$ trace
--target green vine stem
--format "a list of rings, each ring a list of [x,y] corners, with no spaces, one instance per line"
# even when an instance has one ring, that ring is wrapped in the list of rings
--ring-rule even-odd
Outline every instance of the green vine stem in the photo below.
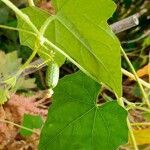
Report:
[[[89,71],[87,71],[71,57],[58,47],[42,35],[41,34],[36,27],[31,21],[28,16],[21,11],[12,3],[8,0],[0,0],[3,2],[9,7],[29,25],[37,35],[39,38],[41,40],[47,43],[48,45],[56,50],[62,54],[67,58],[85,73],[91,77],[91,78],[95,80],[96,79],[87,72]],[[128,119],[127,122],[129,130],[133,144],[135,150],[138,150],[134,136],[131,125]],[[122,99],[120,97],[119,102],[119,104],[124,107],[124,104]]]
[[[26,62],[23,64],[15,75],[3,81],[5,83],[10,85],[9,89],[10,88],[13,87],[16,83],[17,79],[22,73],[26,68],[28,68],[29,65],[32,60],[35,56],[38,50],[39,46],[38,37],[36,40],[34,49],[32,53]]]
[[[29,65],[32,60],[35,56],[38,50],[40,43],[39,42],[39,38],[37,38],[35,42],[35,44],[34,49],[32,53],[28,59],[20,68],[16,74],[10,78],[7,79],[3,82],[11,85],[11,87],[15,85],[14,84],[15,84],[17,79],[26,68],[28,68]],[[13,85],[12,82],[13,80],[14,82],[14,83]]]
[[[130,136],[131,138],[132,144],[134,148],[134,150],[138,150],[137,144],[135,138],[131,124],[129,120],[129,118],[127,118],[127,124],[129,131]],[[121,98],[119,98],[117,97],[118,103],[125,109],[126,109],[124,103],[122,96]]]
[[[10,8],[21,18],[23,19],[21,20],[24,20],[33,30],[40,38],[40,33],[36,27],[31,21],[29,17],[16,7],[13,3],[8,0],[0,0],[4,3]]]
[[[86,71],[81,65],[80,67],[80,63],[79,65],[75,60],[62,50],[50,41],[46,38],[44,38],[45,42],[51,47],[55,49],[55,50],[59,52],[67,58],[73,63],[86,74],[94,80],[97,81],[95,77],[91,76],[88,71]]]
[[[0,25],[0,28],[11,30],[23,32],[36,36],[36,35],[38,35],[33,32],[19,28],[15,27],[8,26],[4,25]]]
[[[34,2],[32,1],[34,0],[28,0],[29,6],[35,6]]]
[[[142,110],[142,111],[150,113],[150,109],[145,108],[140,106],[138,106],[134,103],[132,103],[128,101],[124,98],[122,98],[123,100],[127,105],[128,107],[129,105],[129,109],[135,109]]]
[[[35,33],[32,33],[36,35],[37,33],[40,37],[41,36],[40,32],[38,30],[35,26],[31,21],[28,16],[21,11],[12,3],[8,0],[0,0],[2,1],[9,7],[19,16],[32,28]],[[80,68],[82,69],[80,70],[82,70],[89,75],[90,74],[86,71],[69,56],[59,48],[55,45],[52,43],[47,39],[42,36],[45,40],[45,42],[51,46],[56,50],[61,53],[68,58]],[[146,86],[150,87],[150,86],[144,83]],[[125,53],[125,55],[127,58],[128,60],[128,57],[126,55]],[[136,76],[136,81],[137,79],[137,78],[140,79],[137,77]],[[140,82],[139,80],[137,81],[139,82]],[[132,67],[134,70],[133,66]],[[23,29],[22,31],[24,31]],[[124,53],[124,50],[123,51]]]
[[[38,35],[33,32],[26,30],[20,28],[7,26],[3,25],[0,25],[0,28],[8,29],[9,30],[13,30],[21,32],[24,32],[35,36],[35,37]],[[136,80],[135,76],[133,74],[122,68],[121,70],[123,74],[130,78],[134,80]],[[139,78],[138,78],[141,84],[146,87],[150,89],[150,84]],[[42,47],[46,48],[45,45],[42,45]]]
[[[42,38],[45,31],[48,25],[53,19],[55,17],[49,17],[45,22],[41,28],[39,32],[38,30],[35,26],[30,20],[28,16],[24,16],[26,15],[24,14],[16,7],[10,2],[6,0],[5,2],[2,0],[5,4],[10,6],[27,24],[28,22],[28,26],[29,24],[31,28],[32,26],[32,28],[37,34],[38,35],[35,42],[35,46],[33,52],[29,58],[26,62],[27,63],[23,64],[15,76],[18,77],[29,64],[35,56],[37,53],[39,46],[44,44],[43,39],[44,38]],[[34,1],[29,1],[32,2],[28,4],[30,4]],[[10,29],[12,29],[11,26]],[[10,80],[9,78],[8,80]]]
[[[137,145],[133,131],[131,124],[128,118],[127,120],[127,124],[128,126],[131,139],[134,149],[135,150],[139,150]]]
[[[35,42],[35,44],[34,49],[32,53],[26,62],[21,66],[19,74],[23,72],[24,69],[28,66],[35,56],[38,50],[40,43],[39,44],[39,39],[37,38]]]
[[[26,30],[20,28],[7,26],[3,25],[0,25],[0,28],[8,29],[9,30],[13,30],[21,32],[24,32],[35,36],[38,35],[33,32]],[[133,74],[122,68],[121,70],[123,74],[134,80],[136,80],[135,76]],[[142,85],[150,89],[150,84],[146,82],[138,77],[139,80]],[[42,45],[43,47],[45,46],[43,45]]]
[[[125,52],[122,48],[121,48],[123,55],[128,64],[132,71],[139,86],[142,93],[144,102],[148,107],[149,109],[150,107],[150,103],[146,94],[142,85],[136,72],[133,66]]]
[[[33,59],[37,53],[40,46],[42,46],[44,44],[43,41],[41,41],[40,37],[37,36],[36,39],[33,51],[29,58],[28,59],[25,63],[26,64],[23,64],[19,70],[17,75],[20,75],[24,70],[25,68],[26,70],[27,65],[28,67],[30,63]],[[52,21],[54,17],[49,17],[44,23],[40,29],[40,31],[39,31],[41,36],[43,37],[44,33],[45,33],[46,29],[51,21]]]
[[[38,131],[37,133],[35,130],[28,128],[24,126],[22,126],[13,122],[6,120],[4,120],[0,119],[0,122],[5,123],[11,124],[15,126],[26,130],[36,134],[39,135],[40,135]]]
[[[62,54],[67,58],[85,73],[93,79],[96,80],[93,76],[92,76],[82,67],[72,58],[62,50],[46,38],[43,37],[36,27],[31,21],[29,17],[17,8],[13,3],[8,0],[0,0],[3,2],[10,8],[23,20],[30,26],[40,39],[40,41],[44,41],[45,42],[53,48]]]

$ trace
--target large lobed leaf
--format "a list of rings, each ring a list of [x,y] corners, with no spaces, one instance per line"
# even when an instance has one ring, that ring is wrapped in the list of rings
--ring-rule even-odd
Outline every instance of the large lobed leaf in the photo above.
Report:
[[[49,110],[48,117],[43,129],[42,130],[39,147],[39,150],[114,150],[118,148],[122,144],[127,143],[128,139],[128,132],[126,120],[127,116],[127,112],[114,101],[105,104],[101,106],[97,106],[97,96],[101,87],[94,81],[81,72],[79,72],[72,75],[67,76],[61,79],[58,85],[54,91],[53,103]]]
[[[47,13],[37,8],[30,7],[23,9],[23,12],[27,14],[38,29],[40,29],[42,25],[47,19],[48,17],[52,17],[53,21],[49,25],[44,35],[47,38],[64,51],[68,55],[77,62],[81,70],[85,72],[91,76],[100,83],[102,82],[114,90],[120,98],[122,93],[121,84],[121,76],[120,45],[117,39],[111,30],[107,23],[108,18],[110,18],[115,9],[114,3],[110,0],[51,0],[55,8],[55,15],[51,16]],[[20,39],[22,44],[29,46],[32,48],[36,38],[26,33],[20,33]],[[32,30],[29,26],[18,17],[18,27],[28,30]],[[60,57],[62,61],[62,57],[56,55],[56,59],[60,64]],[[40,52],[45,51],[42,47]]]

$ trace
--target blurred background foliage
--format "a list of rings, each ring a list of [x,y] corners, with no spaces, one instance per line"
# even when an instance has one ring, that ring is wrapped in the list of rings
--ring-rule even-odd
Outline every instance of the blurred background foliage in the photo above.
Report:
[[[118,21],[128,17],[137,13],[144,12],[138,21],[140,22],[138,26],[117,34],[122,46],[126,52],[138,74],[141,77],[148,81],[148,73],[145,68],[150,62],[150,53],[149,55],[150,49],[150,0],[114,0],[117,5],[116,11],[112,17],[108,20],[109,25]],[[14,74],[13,70],[9,73],[7,69],[12,67],[12,65],[17,64],[13,66],[15,69],[19,64],[19,66],[27,60],[30,55],[32,51],[30,48],[20,45],[19,41],[18,32],[16,31],[8,30],[0,28],[0,63],[2,63],[5,57],[11,56],[12,59],[7,60],[7,64],[3,72],[5,71],[5,74]],[[45,69],[42,69],[33,74],[30,75],[25,78],[19,78],[18,83],[14,89],[16,91],[20,91],[29,89],[36,90],[46,89],[46,86],[44,80],[45,73]],[[125,97],[134,102],[140,101],[142,96],[138,87],[137,84],[133,83],[127,77],[123,77],[123,85],[124,93]],[[11,10],[0,1],[0,24],[15,27],[17,26],[16,16]],[[75,72],[78,68],[71,63],[70,61],[66,60],[65,64],[60,68],[60,77]],[[27,1],[25,0],[11,0],[17,7],[22,8],[28,6]],[[42,8],[47,9],[45,4],[49,1],[43,0],[35,0],[36,5]],[[122,57],[122,67],[130,71],[131,71],[128,66],[125,60]],[[9,92],[0,87],[0,95],[5,92]],[[150,149],[149,147],[142,145],[141,149],[146,150]],[[4,103],[7,98],[5,93],[4,99],[3,97]],[[150,95],[149,90],[145,91]],[[2,66],[0,70],[2,73]],[[35,80],[36,86],[34,83]],[[13,64],[11,62],[15,62]]]

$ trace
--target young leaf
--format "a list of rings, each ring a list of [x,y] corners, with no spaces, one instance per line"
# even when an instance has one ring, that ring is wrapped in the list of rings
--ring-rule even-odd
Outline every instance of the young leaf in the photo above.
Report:
[[[44,35],[47,38],[58,47],[67,55],[73,59],[77,63],[79,68],[87,74],[91,76],[100,83],[102,82],[114,90],[119,97],[122,95],[121,82],[121,71],[120,44],[108,25],[107,21],[112,15],[115,9],[114,3],[110,0],[75,0],[51,0],[55,8],[55,15],[51,16],[49,15],[45,12],[37,8],[30,7],[22,10],[27,15],[39,30],[43,24],[50,16],[52,20],[49,24]],[[31,36],[26,33],[20,33],[21,44],[26,45],[32,47],[35,41],[35,37]],[[28,30],[32,30],[29,26],[18,17],[18,27]]]
[[[43,120],[42,120],[41,116],[35,116],[27,114],[24,115],[24,116],[22,125],[31,129],[36,129],[41,128],[43,124]],[[28,131],[24,129],[21,129],[20,132],[21,135],[25,136],[29,136],[33,133],[30,131]]]
[[[125,144],[128,140],[128,132],[126,120],[127,116],[127,112],[114,101],[113,102],[109,102],[99,107],[96,102],[98,93],[99,93],[100,87],[97,83],[88,77],[84,74],[80,72],[62,78],[54,91],[53,103],[49,110],[48,117],[43,129],[42,130],[39,147],[39,150],[73,150],[79,149],[82,150],[116,150],[121,144]]]

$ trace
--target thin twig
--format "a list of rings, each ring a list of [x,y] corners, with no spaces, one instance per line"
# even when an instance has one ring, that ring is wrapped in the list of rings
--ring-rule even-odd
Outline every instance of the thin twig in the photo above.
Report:
[[[131,124],[128,118],[127,121],[128,126],[131,139],[134,149],[134,150],[138,150],[138,148],[135,138]]]

